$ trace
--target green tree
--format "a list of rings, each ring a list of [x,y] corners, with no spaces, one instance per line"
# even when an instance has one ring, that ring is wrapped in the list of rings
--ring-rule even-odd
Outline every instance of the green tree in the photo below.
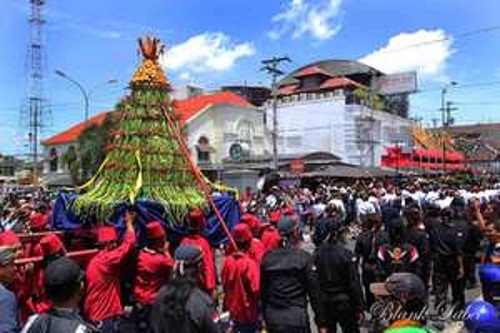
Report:
[[[78,139],[78,144],[81,163],[81,178],[82,182],[86,182],[98,169],[105,159],[106,155],[106,145],[108,141],[108,136],[113,125],[112,117],[109,113],[101,125],[93,124],[85,128],[80,135]]]
[[[68,170],[73,184],[74,185],[78,184],[80,180],[80,163],[78,154],[76,149],[74,146],[70,146],[67,150],[62,156],[62,160],[64,164]]]
[[[360,104],[375,110],[384,110],[384,103],[383,98],[379,95],[375,93],[370,93],[369,89],[363,88],[357,88],[353,93],[355,97],[355,98]]]

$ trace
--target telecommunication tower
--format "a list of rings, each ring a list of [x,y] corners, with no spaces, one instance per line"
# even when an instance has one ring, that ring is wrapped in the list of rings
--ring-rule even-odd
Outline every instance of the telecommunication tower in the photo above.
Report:
[[[21,109],[21,123],[24,128],[28,130],[29,152],[28,156],[33,168],[32,172],[34,185],[37,185],[39,174],[38,166],[39,160],[39,144],[41,131],[45,126],[50,113],[44,94],[43,83],[44,79],[45,55],[45,51],[43,41],[43,26],[45,22],[42,14],[42,10],[45,0],[29,0],[30,6],[30,14],[29,19],[30,29],[30,33],[27,54],[27,72],[28,76],[27,87],[27,95],[25,100]]]

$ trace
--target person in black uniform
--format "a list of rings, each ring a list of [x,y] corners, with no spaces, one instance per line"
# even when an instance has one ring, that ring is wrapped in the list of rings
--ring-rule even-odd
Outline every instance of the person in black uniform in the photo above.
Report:
[[[453,223],[454,215],[452,209],[444,209],[440,217],[435,216],[436,207],[433,207],[430,214],[427,215],[426,222],[426,227],[429,233],[431,244],[431,251],[433,254],[433,286],[436,299],[435,305],[438,310],[445,311],[447,304],[447,296],[449,287],[451,286],[452,294],[452,302],[458,309],[463,308],[465,301],[464,287],[462,285],[464,273],[463,258],[463,250],[462,246],[464,235]]]
[[[308,313],[308,296],[315,315],[318,311],[317,303],[318,293],[318,282],[312,267],[312,262],[310,254],[298,248],[300,241],[299,227],[296,221],[289,216],[284,216],[278,223],[278,229],[282,239],[282,243],[278,249],[269,252],[264,256],[261,266],[261,299],[263,316],[267,327],[267,331],[271,333],[310,333],[310,325]]]
[[[181,333],[193,333],[197,332],[212,333],[218,333],[222,332],[216,321],[218,317],[215,305],[211,297],[206,293],[197,287],[197,282],[200,277],[200,269],[202,261],[202,251],[197,247],[189,245],[180,245],[176,250],[174,255],[175,259],[175,265],[172,279],[165,286],[161,288],[155,302],[152,307],[150,317],[150,333],[166,333],[170,332]]]
[[[418,206],[411,206],[404,211],[404,216],[408,222],[408,226],[404,236],[404,241],[416,247],[419,255],[419,259],[418,261],[420,277],[428,290],[429,286],[431,266],[430,241],[430,237],[426,230],[422,214]]]
[[[364,225],[366,229],[357,237],[355,245],[355,254],[361,267],[362,281],[365,297],[365,302],[366,310],[370,309],[374,302],[374,298],[370,290],[370,284],[376,282],[382,282],[380,281],[376,281],[377,261],[377,249],[382,245],[388,243],[389,239],[388,234],[380,229],[380,216],[376,214],[372,214],[365,217]]]
[[[403,237],[405,232],[403,218],[399,217],[389,222],[389,244],[385,244],[379,247],[377,254],[377,262],[379,266],[377,281],[384,280],[394,273],[404,272],[413,273],[420,276],[421,274],[419,264],[419,254],[416,247],[404,241]]]
[[[313,267],[318,277],[320,293],[319,296],[319,303],[318,324],[322,333],[337,333],[337,323],[341,326],[343,333],[360,333],[358,321],[363,318],[362,301],[362,294],[356,261],[353,253],[344,247],[346,233],[347,229],[339,223],[330,223],[327,227],[327,231],[328,235],[323,244],[319,245],[313,257]]]
[[[76,263],[67,257],[62,257],[51,262],[44,271],[44,282],[45,292],[47,296],[54,304],[47,314],[39,314],[31,316],[23,329],[23,332],[30,333],[56,333],[60,332],[77,333],[84,333],[99,332],[96,328],[85,322],[79,314],[79,304],[83,295],[84,285],[84,273]]]

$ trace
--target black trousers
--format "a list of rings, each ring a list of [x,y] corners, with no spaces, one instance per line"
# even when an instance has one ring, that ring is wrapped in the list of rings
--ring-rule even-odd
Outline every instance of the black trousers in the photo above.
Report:
[[[452,305],[456,307],[456,310],[460,310],[464,308],[465,304],[465,278],[457,279],[458,273],[458,264],[455,258],[443,257],[436,257],[434,263],[433,286],[436,299],[436,307],[442,311],[449,309],[447,296],[450,287],[451,287],[452,299]]]
[[[370,284],[377,282],[375,276],[375,274],[374,269],[370,268],[372,269],[362,269],[361,275],[363,288],[364,289],[365,303],[366,309],[364,310],[370,311],[371,306],[374,304],[375,300],[374,295],[371,293],[370,288]]]
[[[467,284],[468,283],[474,284],[477,283],[476,272],[476,258],[475,254],[467,254],[464,258],[464,273]]]
[[[320,303],[323,325],[328,329],[329,333],[337,333],[337,326],[341,327],[343,333],[359,333],[360,329],[356,319],[356,310],[350,304],[348,296],[344,297],[342,295],[338,296],[324,296],[320,298]]]

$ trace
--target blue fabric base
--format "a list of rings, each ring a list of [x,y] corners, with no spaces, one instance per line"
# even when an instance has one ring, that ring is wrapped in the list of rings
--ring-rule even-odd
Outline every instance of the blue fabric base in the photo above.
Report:
[[[134,205],[138,213],[138,219],[135,224],[136,233],[141,243],[144,239],[146,224],[152,221],[159,221],[166,227],[169,240],[174,243],[179,241],[180,238],[188,233],[187,228],[175,225],[165,218],[163,206],[155,202],[138,200]],[[60,230],[74,230],[84,228],[90,228],[94,225],[95,221],[86,221],[80,218],[71,208],[78,195],[71,191],[62,191],[57,194],[51,225],[53,229]],[[240,206],[238,201],[232,197],[227,195],[222,195],[213,198],[215,204],[225,221],[230,231],[239,222],[241,214]],[[206,226],[202,233],[209,239],[212,246],[218,246],[228,241],[228,238],[221,226],[221,224],[214,212],[211,209],[206,216]],[[127,207],[127,203],[121,203],[116,206],[114,214],[106,222],[114,226],[122,233],[125,228],[124,218]]]

